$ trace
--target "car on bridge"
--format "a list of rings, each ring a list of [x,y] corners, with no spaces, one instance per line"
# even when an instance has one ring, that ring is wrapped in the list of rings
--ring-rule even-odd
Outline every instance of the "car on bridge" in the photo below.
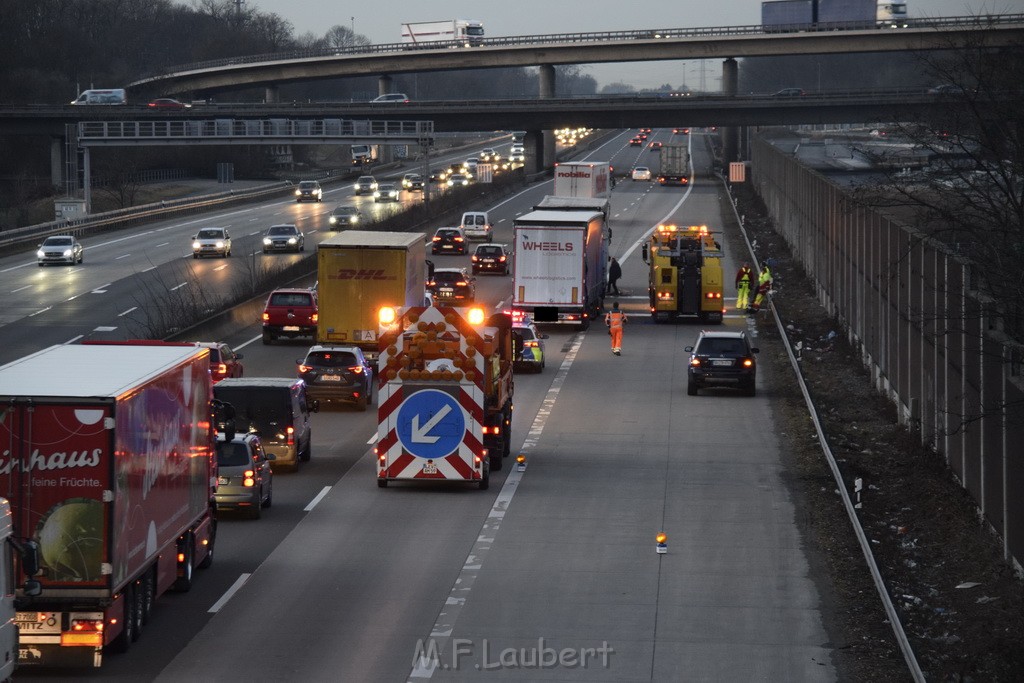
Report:
[[[369,102],[377,104],[382,103],[408,104],[410,101],[409,97],[403,93],[389,93],[378,96]]]
[[[806,95],[806,91],[802,89],[793,87],[795,88],[785,88],[774,93],[772,96],[777,97],[797,97]]]
[[[191,104],[184,103],[172,98],[158,98],[150,101],[147,105],[148,108],[153,109],[162,109],[179,110],[191,108]]]

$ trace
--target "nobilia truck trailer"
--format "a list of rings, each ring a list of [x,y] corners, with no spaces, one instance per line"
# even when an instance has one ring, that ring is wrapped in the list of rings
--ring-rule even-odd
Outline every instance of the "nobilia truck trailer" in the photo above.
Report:
[[[401,33],[402,43],[409,45],[418,44],[426,44],[429,48],[431,43],[446,42],[455,42],[466,47],[472,47],[482,44],[484,37],[484,27],[480,21],[460,19],[426,22],[406,22],[401,24]]]
[[[607,243],[605,239],[605,220],[603,212],[592,210],[536,210],[516,218],[514,224],[515,245],[512,305],[513,310],[529,313],[536,322],[558,322],[579,324],[583,329],[600,314],[606,282]]]
[[[421,233],[354,231],[341,232],[319,243],[317,251],[318,271],[318,308],[317,343],[328,345],[356,345],[371,361],[377,358],[378,311],[385,306],[396,308],[423,305],[425,293],[425,235]]]
[[[23,566],[15,578],[20,664],[65,667],[100,667],[105,646],[121,652],[137,639],[159,596],[171,588],[187,592],[192,585],[193,569],[211,564],[214,550],[216,466],[209,349],[192,346],[59,345],[0,366],[0,489],[10,502],[14,535],[39,544],[39,571],[28,577]]]

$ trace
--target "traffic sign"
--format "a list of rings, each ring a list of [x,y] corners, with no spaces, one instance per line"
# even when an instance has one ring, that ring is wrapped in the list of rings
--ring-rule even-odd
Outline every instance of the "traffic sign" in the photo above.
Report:
[[[463,441],[466,429],[466,420],[462,409],[455,397],[448,393],[434,389],[421,389],[406,397],[398,410],[396,422],[396,433],[405,451],[416,457],[431,459],[442,458],[454,452]]]

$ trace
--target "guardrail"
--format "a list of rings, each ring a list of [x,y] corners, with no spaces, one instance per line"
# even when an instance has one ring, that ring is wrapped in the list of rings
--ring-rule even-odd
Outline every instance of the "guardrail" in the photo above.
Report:
[[[295,185],[289,181],[280,181],[263,186],[246,190],[234,190],[195,197],[169,200],[96,214],[73,220],[62,219],[0,232],[0,249],[7,250],[33,243],[53,234],[67,234],[79,237],[128,226],[136,222],[158,217],[165,218],[243,202],[289,192]]]
[[[602,32],[548,34],[529,36],[487,37],[480,46],[466,48],[461,41],[441,41],[429,44],[394,43],[307,49],[204,61],[165,68],[148,77],[129,84],[129,88],[142,86],[152,80],[158,80],[165,76],[228,66],[323,57],[371,55],[399,52],[459,49],[473,50],[497,47],[624,41],[754,35],[778,35],[782,29],[778,27],[766,27],[759,24],[739,26],[683,28],[663,28]],[[923,29],[956,28],[965,29],[1024,23],[1024,14],[974,15],[936,18],[913,18],[906,21],[906,29]],[[784,27],[791,32],[831,32],[841,30],[901,30],[878,25],[873,22],[847,22]]]

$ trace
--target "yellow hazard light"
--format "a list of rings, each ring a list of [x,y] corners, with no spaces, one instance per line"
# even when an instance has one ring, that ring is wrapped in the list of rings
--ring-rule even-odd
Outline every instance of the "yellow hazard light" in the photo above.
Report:
[[[519,454],[516,458],[516,462],[519,463],[525,463],[526,460],[525,455]]]
[[[526,468],[526,458],[524,454],[519,454],[516,458],[516,469],[520,472],[524,472]]]
[[[394,323],[397,318],[397,312],[393,307],[385,306],[380,309],[378,313],[378,319],[380,324],[385,325],[390,325]]]
[[[467,312],[467,320],[472,325],[481,325],[484,321],[484,312],[482,308],[474,307]]]
[[[656,536],[656,542],[660,544],[666,543],[667,539],[667,535],[666,534],[662,532],[663,533],[658,533]]]
[[[663,554],[667,553],[667,534],[661,532],[656,535],[656,554]]]

